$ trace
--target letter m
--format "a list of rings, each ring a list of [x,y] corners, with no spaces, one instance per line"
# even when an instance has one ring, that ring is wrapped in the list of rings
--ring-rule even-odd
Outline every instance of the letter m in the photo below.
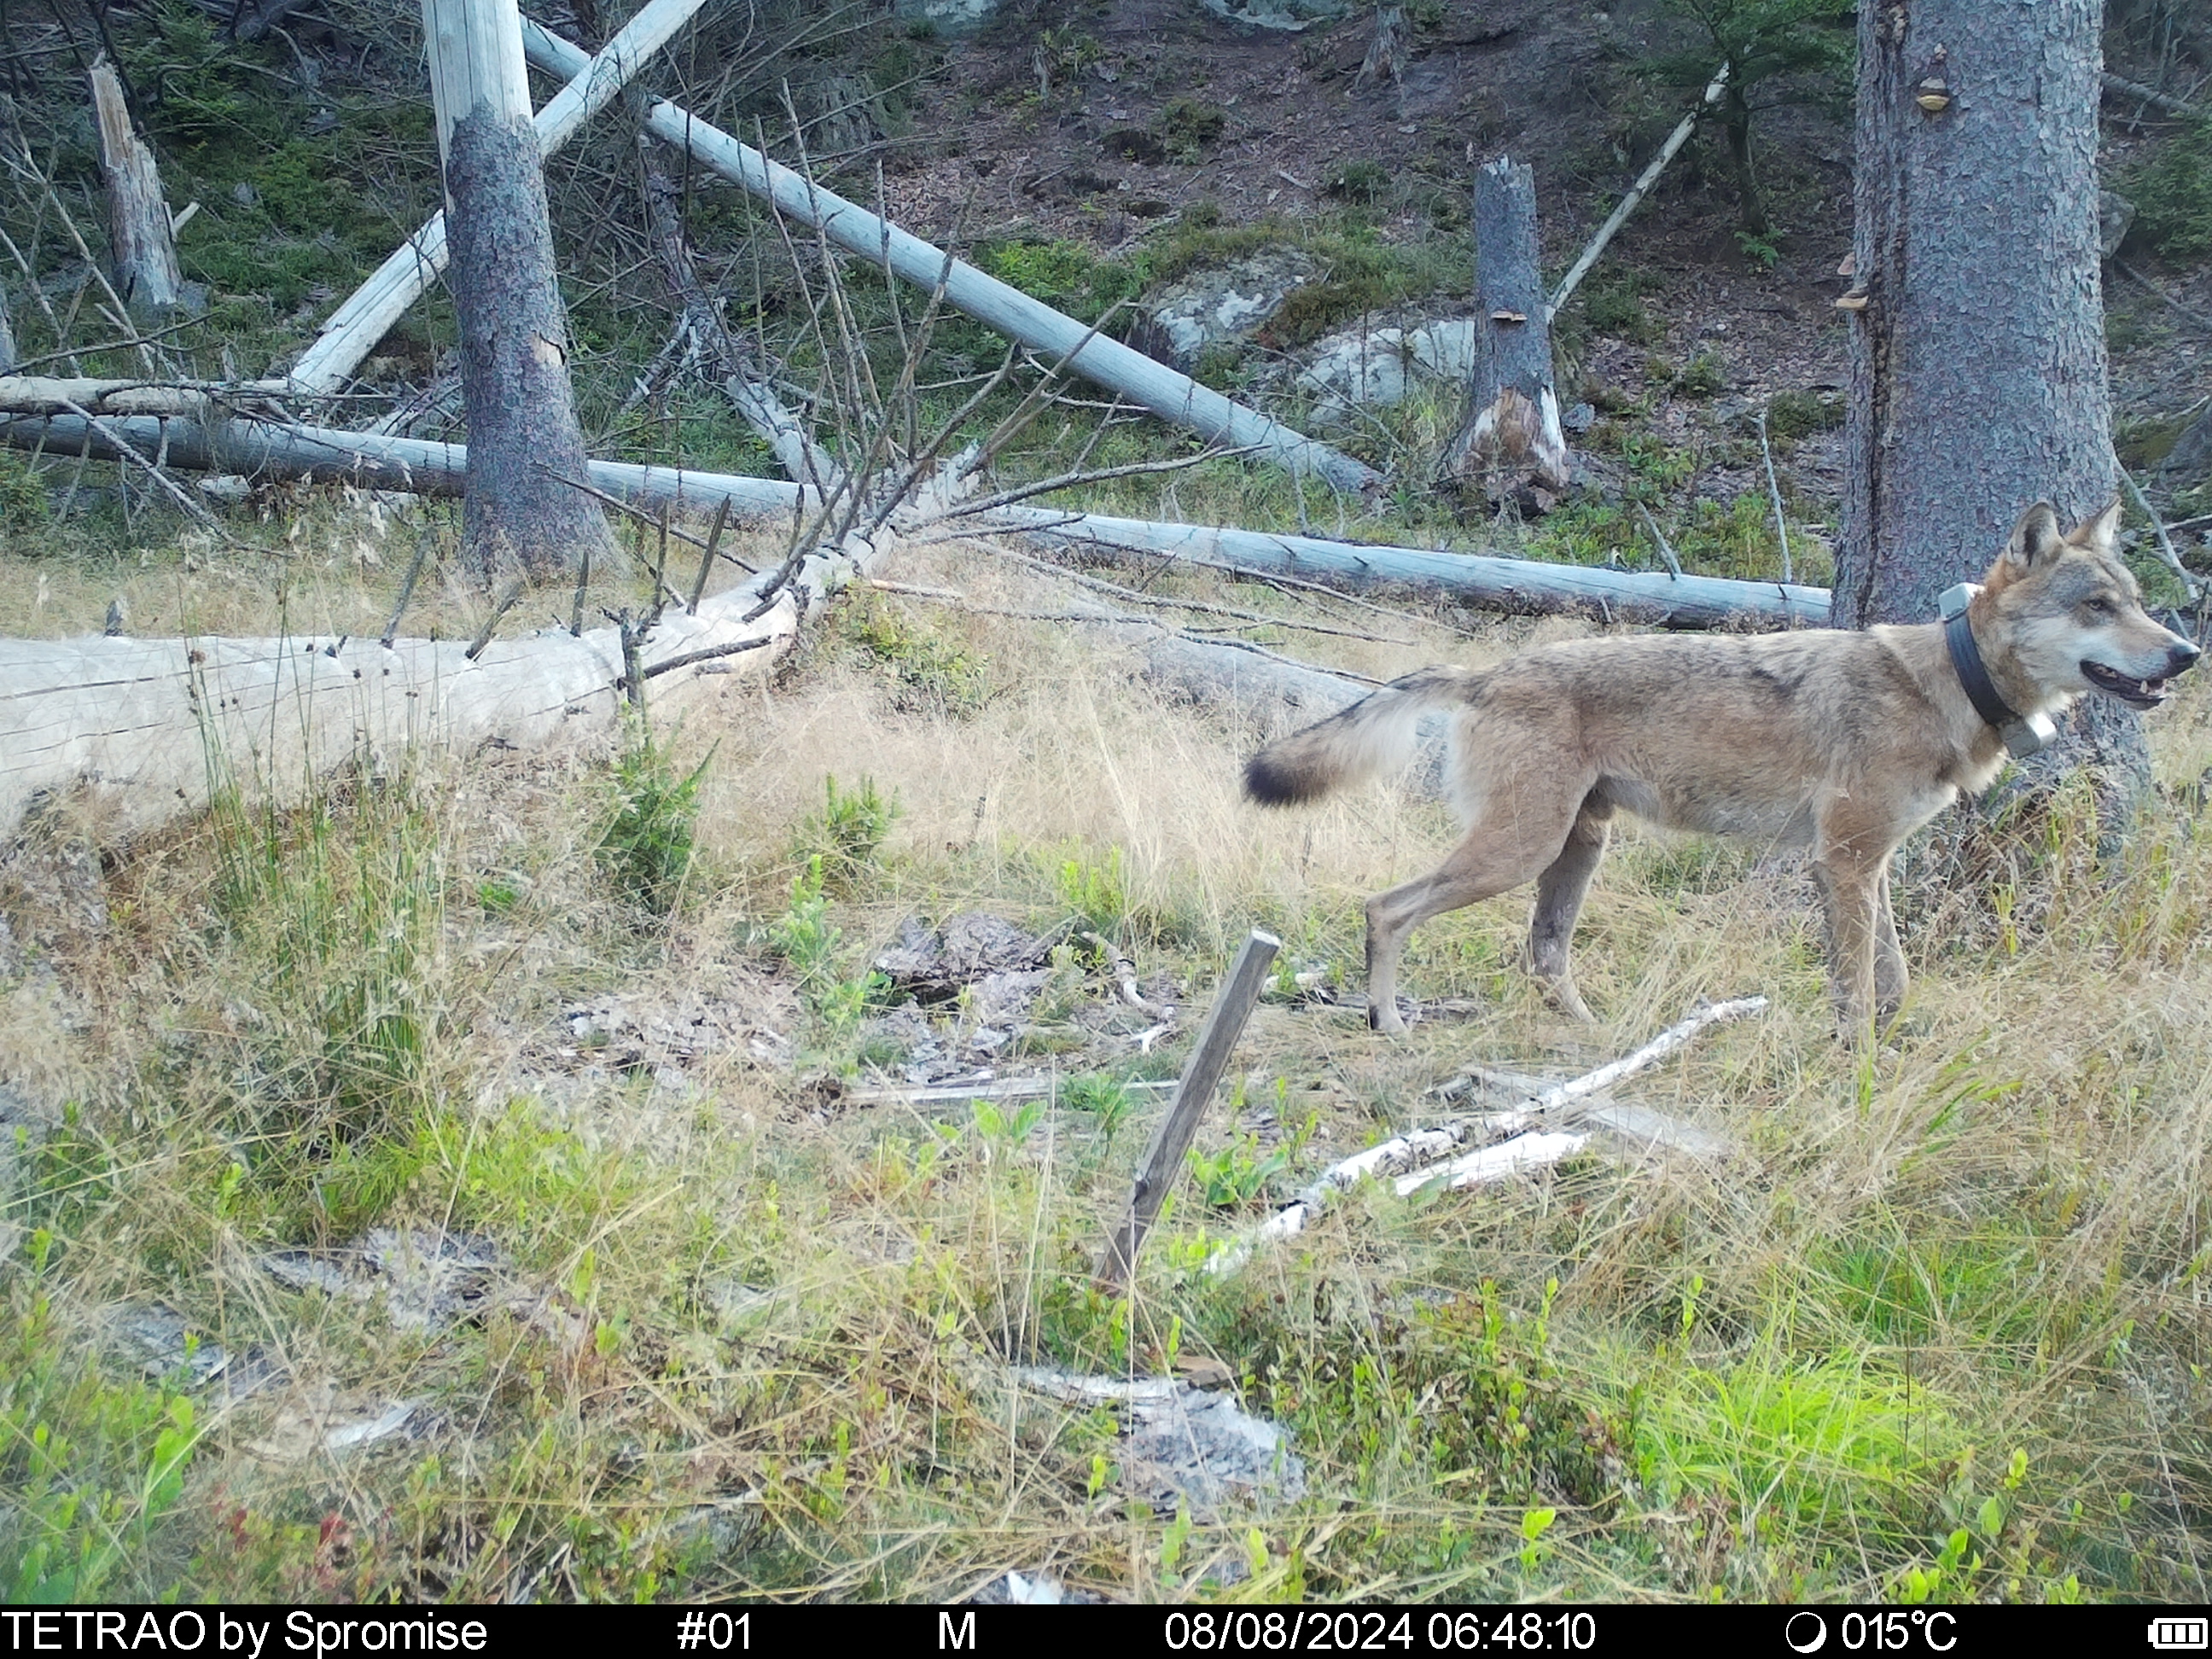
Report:
[[[951,1613],[943,1611],[939,1613],[939,1646],[940,1650],[964,1649],[972,1651],[976,1650],[975,1616],[973,1609],[965,1613],[957,1626]]]

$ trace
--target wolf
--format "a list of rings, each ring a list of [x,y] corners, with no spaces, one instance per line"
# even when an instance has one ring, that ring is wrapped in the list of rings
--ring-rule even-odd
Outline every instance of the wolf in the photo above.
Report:
[[[1468,831],[1437,871],[1374,896],[1365,904],[1369,1024],[1381,1032],[1405,1031],[1395,994],[1399,962],[1409,931],[1434,916],[1535,881],[1527,965],[1563,1013],[1591,1019],[1570,971],[1571,936],[1620,809],[1668,827],[1808,848],[1823,902],[1838,1035],[1854,1042],[1895,1015],[1908,987],[1888,895],[1890,860],[1899,842],[1959,795],[1986,787],[2010,752],[2031,753],[2056,712],[2090,691],[2148,709],[2199,657],[2197,647],[2146,614],[2137,583],[2116,553],[2117,502],[2064,534],[2048,502],[2027,509],[1978,588],[1958,588],[1946,623],[1730,636],[1646,635],[1577,641],[1534,650],[1486,671],[1433,666],[1399,679],[1328,720],[1269,744],[1249,759],[1243,781],[1249,797],[1268,806],[1301,803],[1407,763],[1420,716],[1434,709],[1454,713],[1449,781]]]

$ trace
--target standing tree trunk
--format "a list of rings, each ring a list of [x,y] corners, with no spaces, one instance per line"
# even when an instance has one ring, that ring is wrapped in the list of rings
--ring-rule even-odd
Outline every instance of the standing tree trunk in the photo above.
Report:
[[[12,374],[19,360],[19,353],[9,318],[5,287],[0,287],[0,374]]]
[[[101,146],[102,168],[109,195],[111,234],[115,262],[116,287],[133,312],[159,318],[175,309],[182,298],[183,284],[174,251],[172,223],[153,152],[136,136],[118,76],[104,57],[91,65],[90,80]]]
[[[2102,0],[1920,0],[1911,8],[1869,4],[1859,10],[1855,265],[1852,391],[1846,429],[1846,483],[1832,600],[1837,626],[1934,620],[1941,591],[1986,569],[2024,507],[2047,499],[2069,523],[2100,510],[2114,498],[2116,474],[2102,320],[2096,163]],[[2148,757],[2138,716],[2113,700],[2093,696],[2079,703],[2051,763],[2101,765],[2125,802],[2148,787]]]
[[[1526,511],[1546,512],[1568,488],[1571,469],[1554,390],[1547,298],[1541,283],[1532,169],[1503,156],[1478,170],[1474,197],[1474,229],[1477,268],[1477,333],[1465,416],[1461,429],[1444,453],[1438,480],[1481,490],[1492,504],[1511,499]]]
[[[463,546],[465,564],[479,580],[513,562],[538,575],[571,569],[586,552],[604,559],[614,551],[603,514],[592,501],[553,475],[582,477],[586,462],[568,370],[569,332],[556,277],[539,144],[534,132],[516,0],[423,0],[436,113],[447,190],[452,288],[459,328],[463,387],[470,437]]]
[[[1770,234],[1771,228],[1757,182],[1752,146],[1753,114],[1745,86],[1729,86],[1723,107],[1723,123],[1733,179],[1738,194],[1741,228],[1751,236],[1764,238]]]

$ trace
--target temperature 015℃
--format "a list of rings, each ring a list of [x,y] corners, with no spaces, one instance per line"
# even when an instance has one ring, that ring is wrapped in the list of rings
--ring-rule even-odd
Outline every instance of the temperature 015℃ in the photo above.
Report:
[[[1848,1612],[1832,1620],[1832,1634],[1837,1645],[1847,1652],[1899,1652],[1916,1648],[1936,1653],[1948,1653],[1957,1644],[1956,1616],[1948,1612],[1914,1609],[1870,1613]],[[1790,1614],[1784,1631],[1785,1643],[1796,1653],[1808,1655],[1820,1652],[1831,1644],[1832,1626],[1831,1616],[1802,1610]]]

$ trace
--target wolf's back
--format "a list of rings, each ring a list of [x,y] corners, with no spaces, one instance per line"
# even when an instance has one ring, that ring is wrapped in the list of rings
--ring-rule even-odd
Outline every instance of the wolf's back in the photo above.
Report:
[[[1327,720],[1267,744],[1249,760],[1244,773],[1245,793],[1255,801],[1269,805],[1286,805],[1316,799],[1334,790],[1402,768],[1413,758],[1419,718],[1431,708],[1465,702],[1483,677],[1479,672],[1437,666],[1402,678]]]

